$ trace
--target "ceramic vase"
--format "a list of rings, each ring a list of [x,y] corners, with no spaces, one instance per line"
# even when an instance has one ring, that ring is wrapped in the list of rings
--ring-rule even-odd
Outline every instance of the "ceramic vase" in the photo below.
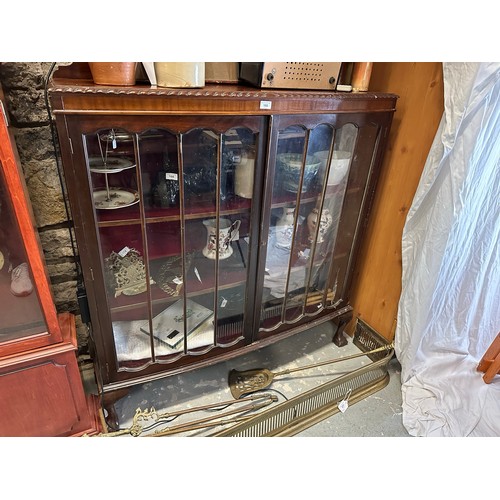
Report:
[[[174,88],[197,87],[204,87],[205,83],[205,62],[155,62],[154,65],[157,86],[162,87]]]
[[[319,224],[319,228],[316,235],[316,230],[318,222],[318,217],[319,211],[316,207],[307,217],[307,223],[309,234],[309,242],[313,243],[315,239],[317,243],[321,243],[325,240],[325,236],[332,224],[332,217],[328,209],[323,209],[320,219]]]
[[[91,71],[94,83],[100,85],[104,85],[131,86],[136,84],[136,78],[137,62],[88,62]]]
[[[340,151],[337,150],[333,151],[331,160],[327,183],[328,186],[334,186],[340,184],[347,174],[349,168],[351,157],[351,153],[347,151]],[[314,155],[321,163],[321,177],[323,176],[327,166],[327,161],[330,153],[327,149],[323,151],[319,151]]]
[[[290,249],[292,245],[293,237],[295,207],[283,207],[283,213],[281,217],[276,224],[276,246],[283,248]]]
[[[235,167],[235,194],[241,197],[249,199],[252,198],[254,181],[255,162],[254,153],[252,152],[246,152],[242,154],[240,163]]]

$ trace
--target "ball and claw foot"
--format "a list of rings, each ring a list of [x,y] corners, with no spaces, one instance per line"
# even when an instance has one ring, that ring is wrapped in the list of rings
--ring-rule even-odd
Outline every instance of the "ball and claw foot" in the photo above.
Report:
[[[339,347],[347,346],[348,342],[344,335],[344,328],[352,319],[353,313],[341,316],[337,324],[337,329],[334,335],[332,340],[335,345]]]

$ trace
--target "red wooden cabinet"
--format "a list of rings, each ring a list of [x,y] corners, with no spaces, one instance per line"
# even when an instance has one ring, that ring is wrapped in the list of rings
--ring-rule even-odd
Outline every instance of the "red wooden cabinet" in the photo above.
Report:
[[[41,248],[24,179],[20,168],[16,147],[8,127],[3,94],[0,87],[0,101],[2,109],[0,116],[0,403],[0,436],[73,436],[85,434],[93,434],[98,431],[97,406],[94,397],[85,394],[76,357],[76,332],[74,316],[69,313],[57,314],[51,291]]]

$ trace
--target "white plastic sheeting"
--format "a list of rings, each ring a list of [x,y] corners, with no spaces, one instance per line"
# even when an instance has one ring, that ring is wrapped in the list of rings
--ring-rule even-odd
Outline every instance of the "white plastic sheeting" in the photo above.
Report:
[[[410,434],[416,436],[500,436],[500,375],[490,384],[484,384],[481,373],[476,370],[478,362],[500,329],[500,63],[443,63],[445,111],[425,165],[403,232],[402,243],[403,271],[395,344],[396,355],[402,366],[403,423]]]

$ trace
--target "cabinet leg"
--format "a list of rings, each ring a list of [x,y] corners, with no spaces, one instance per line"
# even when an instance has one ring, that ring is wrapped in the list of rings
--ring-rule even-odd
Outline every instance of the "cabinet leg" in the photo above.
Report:
[[[102,394],[102,402],[103,410],[105,410],[105,420],[109,431],[115,431],[119,430],[119,422],[115,407],[115,403],[119,400],[126,396],[129,392],[129,388],[125,388],[114,391],[107,393]]]
[[[333,343],[339,347],[343,347],[348,343],[344,336],[344,326],[352,320],[353,316],[352,312],[349,312],[332,321],[337,325],[337,330],[332,339]]]

